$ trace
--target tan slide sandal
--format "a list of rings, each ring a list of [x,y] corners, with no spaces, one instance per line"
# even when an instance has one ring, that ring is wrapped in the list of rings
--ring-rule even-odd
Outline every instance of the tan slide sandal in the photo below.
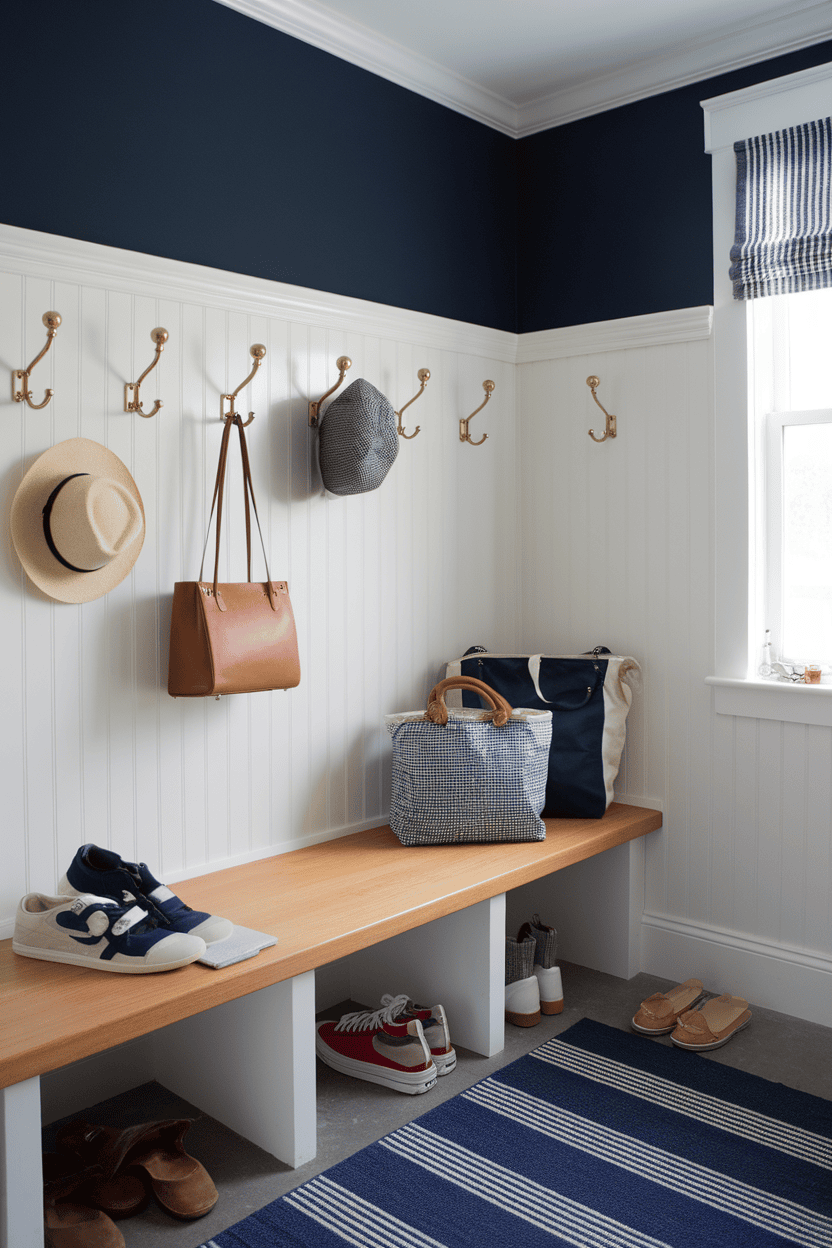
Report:
[[[673,1045],[690,1050],[703,1051],[713,1050],[725,1044],[739,1031],[750,1024],[752,1017],[745,999],[724,994],[706,1002],[700,1010],[691,1010],[683,1014],[671,1036]]]
[[[703,995],[703,985],[699,979],[691,978],[663,993],[656,993],[644,1000],[632,1020],[632,1027],[640,1033],[650,1035],[662,1035],[672,1032],[680,1016],[691,1008]]]

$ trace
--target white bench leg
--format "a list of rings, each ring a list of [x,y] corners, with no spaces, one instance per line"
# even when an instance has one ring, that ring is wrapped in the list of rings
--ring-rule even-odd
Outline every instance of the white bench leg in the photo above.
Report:
[[[44,1248],[43,1213],[40,1083],[38,1076],[0,1090],[0,1247],[5,1248]]]
[[[501,1051],[504,1046],[505,893],[389,939],[350,957],[351,997],[376,1009],[383,993],[406,993],[422,1005],[442,1004],[448,1013],[452,1042],[489,1057]]]
[[[294,1168],[316,1156],[316,1130],[314,998],[314,971],[297,977],[257,991],[162,1029],[153,1036],[153,1063],[157,1081]]]
[[[521,924],[538,912],[542,922],[558,930],[557,958],[628,980],[641,969],[641,926],[644,903],[644,839],[638,838],[510,891],[507,898],[508,935],[515,936]]]

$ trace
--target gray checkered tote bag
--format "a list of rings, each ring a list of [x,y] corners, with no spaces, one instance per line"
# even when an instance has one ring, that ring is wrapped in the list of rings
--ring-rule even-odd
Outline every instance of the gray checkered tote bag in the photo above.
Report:
[[[515,709],[485,683],[462,675],[441,681],[430,693],[427,710],[385,716],[385,722],[393,738],[393,763],[390,826],[404,845],[545,840],[546,830],[541,815],[544,803],[552,725],[551,711]],[[444,696],[447,689],[470,688],[491,704],[493,710],[447,709]]]

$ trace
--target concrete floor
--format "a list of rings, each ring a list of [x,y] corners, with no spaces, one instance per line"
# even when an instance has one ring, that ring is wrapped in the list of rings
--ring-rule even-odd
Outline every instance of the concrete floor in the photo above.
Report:
[[[423,1096],[410,1096],[344,1076],[317,1062],[318,1151],[317,1158],[294,1171],[153,1082],[94,1107],[84,1115],[91,1121],[121,1126],[169,1117],[197,1117],[186,1138],[187,1150],[202,1161],[216,1183],[221,1198],[212,1213],[195,1223],[176,1223],[153,1203],[143,1213],[119,1224],[129,1248],[195,1248],[257,1209],[545,1042],[584,1017],[626,1030],[639,1002],[654,992],[666,990],[672,983],[643,973],[628,981],[562,962],[565,1005],[562,1015],[546,1017],[536,1027],[525,1029],[506,1024],[506,1045],[501,1055],[488,1059],[457,1047],[458,1067]],[[752,1024],[722,1048],[699,1059],[714,1061],[832,1100],[832,1030],[750,1005],[754,1015]],[[332,1018],[358,1006],[346,1001],[324,1015]],[[44,1146],[49,1149],[57,1122],[44,1131]],[[670,1046],[669,1037],[644,1040]]]

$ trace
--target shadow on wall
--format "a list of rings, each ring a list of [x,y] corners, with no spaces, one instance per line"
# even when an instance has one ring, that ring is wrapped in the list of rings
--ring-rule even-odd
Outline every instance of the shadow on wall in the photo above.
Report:
[[[302,834],[315,834],[327,829],[331,832],[344,828],[353,828],[364,821],[375,820],[380,827],[388,818],[392,766],[389,736],[381,719],[377,725],[371,724],[345,735],[343,751],[321,742],[320,763],[310,781]]]
[[[13,499],[24,476],[38,457],[36,452],[24,462],[18,462],[9,466],[0,480],[0,514],[2,514],[4,528],[0,566],[0,574],[8,587],[15,590],[21,589],[32,594],[41,601],[47,602],[52,600],[34,585],[25,574],[13,544],[9,520]]]

